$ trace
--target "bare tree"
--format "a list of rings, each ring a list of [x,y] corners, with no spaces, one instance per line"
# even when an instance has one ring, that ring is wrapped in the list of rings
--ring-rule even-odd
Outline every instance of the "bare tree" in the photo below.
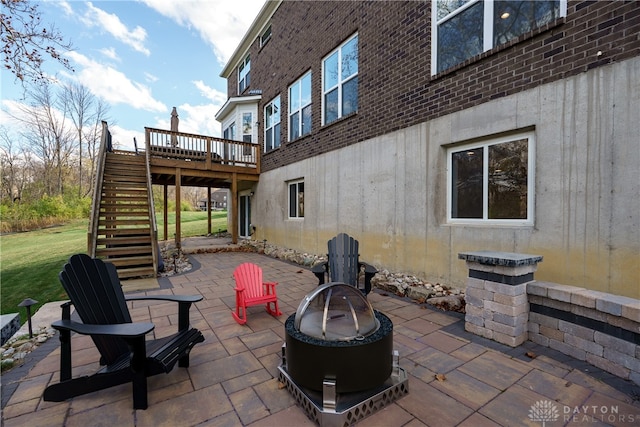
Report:
[[[38,5],[26,0],[1,0],[2,10],[0,17],[0,39],[2,43],[3,67],[10,72],[21,82],[30,81],[36,83],[41,83],[49,79],[41,68],[47,55],[67,69],[73,71],[69,61],[61,55],[72,48],[71,44],[66,42],[54,25],[47,27],[42,23]]]
[[[101,130],[101,121],[107,119],[108,108],[104,102],[91,93],[89,89],[85,86],[77,83],[71,83],[64,86],[62,97],[64,103],[77,133],[78,161],[78,195],[81,196],[84,194],[83,190],[84,176],[89,174],[89,183],[91,183],[93,176],[93,167]],[[88,172],[83,164],[85,157],[89,158]],[[87,188],[92,189],[91,184]]]
[[[64,189],[64,181],[66,170],[69,166],[69,161],[74,149],[72,131],[67,122],[67,116],[66,105],[52,93],[51,85],[46,82],[27,92],[31,102],[20,107],[21,114],[13,117],[24,125],[24,130],[22,134],[32,151],[43,162],[43,178],[47,194],[62,194]]]

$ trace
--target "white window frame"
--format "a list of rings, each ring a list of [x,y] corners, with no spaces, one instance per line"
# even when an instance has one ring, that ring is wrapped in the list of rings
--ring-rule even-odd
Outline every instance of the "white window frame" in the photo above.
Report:
[[[239,64],[238,69],[238,94],[242,94],[250,85],[250,55],[247,55],[245,59]]]
[[[447,149],[447,220],[448,224],[481,225],[518,226],[534,226],[535,199],[535,154],[536,150],[535,133],[532,131],[523,132],[490,139],[480,142],[468,144],[457,144]],[[520,140],[527,139],[527,219],[488,219],[488,188],[489,164],[488,147],[499,144]],[[453,184],[452,175],[453,171],[452,158],[452,154],[471,149],[484,148],[483,165],[483,193],[482,197],[483,201],[483,218],[452,218],[452,212],[453,205],[452,196],[452,188]]]
[[[265,122],[264,131],[264,149],[265,153],[273,150],[277,148],[281,145],[281,105],[280,94],[271,101],[265,105],[264,110],[264,118]],[[277,101],[278,107],[278,121],[270,123],[268,118],[267,111],[269,107],[273,108],[273,107]],[[276,142],[275,131],[276,125],[280,125],[280,134]],[[272,139],[270,142],[268,139],[268,130],[272,130]]]
[[[432,53],[431,58],[431,75],[439,74],[437,68],[438,52],[438,31],[439,25],[445,22],[480,2],[484,3],[483,8],[483,53],[498,46],[493,46],[493,22],[494,2],[486,0],[469,0],[468,2],[439,20],[437,16],[437,3],[442,0],[432,0],[432,5],[431,9],[432,13],[432,17],[431,21],[432,25],[431,40]],[[567,12],[567,0],[559,0],[560,11],[559,14],[560,17],[565,17]]]
[[[270,23],[261,33],[260,38],[260,47],[262,48],[270,39],[272,35],[272,28]]]
[[[287,215],[288,219],[295,220],[300,220],[304,219],[304,179],[299,179],[297,180],[288,182],[287,189]],[[292,211],[291,202],[291,193],[294,188],[298,199],[301,192],[302,194],[302,212],[300,212],[300,206],[296,202],[295,211],[295,216],[291,216],[291,209]],[[302,185],[302,191],[300,191],[300,185]]]
[[[322,59],[322,72],[321,76],[322,80],[321,87],[322,99],[321,104],[322,126],[332,123],[343,117],[342,107],[343,95],[342,91],[345,84],[359,75],[359,63],[358,66],[358,70],[354,73],[344,78],[342,76],[342,48],[358,36],[357,32],[344,41],[342,44],[332,51]],[[338,54],[338,79],[337,84],[325,90],[325,63],[336,51]],[[328,123],[326,122],[325,115],[325,99],[326,95],[336,89],[337,86],[338,92],[338,114],[336,119]],[[359,56],[359,40],[358,38],[357,46]]]
[[[292,141],[299,138],[303,137],[311,132],[311,125],[308,130],[303,128],[304,121],[303,120],[303,110],[312,104],[312,71],[309,71],[288,88],[288,101],[289,105],[288,112],[288,141]],[[303,90],[303,83],[308,77],[309,91],[309,98],[307,103],[303,104],[302,94]],[[292,124],[293,122],[293,116],[298,113],[297,122],[298,120],[298,128],[301,132],[297,137],[293,138],[291,133],[293,128]],[[299,107],[295,110],[292,106],[292,99],[297,98]],[[297,93],[293,93],[294,89],[296,85],[299,85]]]

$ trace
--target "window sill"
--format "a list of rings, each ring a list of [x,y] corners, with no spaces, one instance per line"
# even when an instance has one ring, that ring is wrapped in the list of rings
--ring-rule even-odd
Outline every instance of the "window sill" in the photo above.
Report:
[[[493,220],[480,220],[474,221],[456,220],[452,220],[450,219],[441,225],[455,227],[459,226],[466,227],[491,228],[507,228],[514,229],[512,228],[533,229],[534,225],[533,221],[525,221],[513,220],[509,221]]]

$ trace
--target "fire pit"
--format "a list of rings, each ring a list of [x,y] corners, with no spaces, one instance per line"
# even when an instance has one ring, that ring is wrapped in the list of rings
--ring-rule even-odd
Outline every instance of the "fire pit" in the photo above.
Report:
[[[365,417],[408,392],[407,375],[398,365],[398,353],[393,351],[393,324],[387,316],[373,309],[363,294],[355,287],[342,283],[329,283],[319,287],[307,295],[300,304],[296,313],[288,318],[285,323],[286,340],[283,349],[282,363],[279,368],[281,380],[305,410],[310,418],[322,425],[349,425]]]

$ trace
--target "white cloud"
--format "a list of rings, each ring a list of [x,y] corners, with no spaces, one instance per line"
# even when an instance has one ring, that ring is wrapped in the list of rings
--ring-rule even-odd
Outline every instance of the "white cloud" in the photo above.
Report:
[[[58,2],[53,2],[62,9],[64,14],[68,16],[69,16],[73,15],[73,11],[68,1],[56,1]]]
[[[132,151],[134,151],[134,137],[136,138],[136,142],[139,150],[144,150],[145,140],[144,132],[126,129],[116,125],[109,125],[109,130],[112,136],[112,142],[117,149]]]
[[[109,66],[99,63],[76,52],[68,52],[67,54],[76,65],[76,74],[67,76],[77,81],[90,89],[93,94],[103,99],[110,104],[125,104],[137,109],[145,111],[153,111],[158,112],[167,110],[166,106],[152,96],[151,91],[147,86],[130,80],[125,74]]]
[[[101,53],[106,57],[112,60],[120,61],[120,59],[117,54],[114,47],[108,47],[110,48],[106,48],[100,49],[100,53]]]
[[[212,104],[196,105],[186,103],[175,107],[179,117],[179,131],[181,132],[220,137],[220,124],[216,121],[214,117],[216,113],[221,107],[221,105]],[[152,127],[160,129],[170,129],[170,114],[165,117],[160,117],[156,118],[156,123]]]
[[[149,57],[150,51],[144,46],[147,36],[146,30],[138,25],[132,30],[127,28],[125,24],[121,21],[117,15],[108,13],[101,9],[96,7],[90,2],[87,3],[87,10],[84,15],[80,17],[83,23],[89,27],[96,27],[101,28],[110,33],[113,37],[137,51]]]
[[[227,100],[227,93],[219,91],[206,85],[202,80],[192,82],[196,88],[200,91],[201,95],[208,99],[221,105]]]
[[[145,77],[148,82],[154,83],[158,81],[159,79],[158,77],[148,72],[144,72]]]
[[[207,43],[212,46],[215,55],[220,64],[226,64],[265,2],[264,0],[242,0],[242,2],[225,0],[192,0],[186,1],[164,0],[143,0],[145,4],[163,15],[172,19],[180,25],[190,28],[194,28]]]

